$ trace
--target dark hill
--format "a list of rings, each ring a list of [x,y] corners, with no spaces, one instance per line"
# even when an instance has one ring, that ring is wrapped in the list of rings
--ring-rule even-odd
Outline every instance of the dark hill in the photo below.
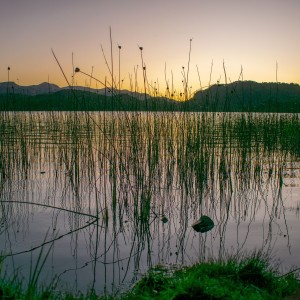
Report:
[[[109,92],[105,93],[85,90],[77,87],[73,90],[69,88],[60,88],[52,84],[44,83],[40,85],[27,87],[22,93],[22,87],[18,86],[13,83],[0,83],[0,110],[39,111],[43,110],[47,111],[52,110],[95,110],[148,111],[207,111],[266,112],[300,112],[300,86],[297,84],[275,83],[259,83],[252,81],[238,81],[226,85],[222,84],[213,85],[208,89],[196,92],[193,98],[185,102],[179,102],[163,97],[151,97],[147,94],[146,101],[143,94],[133,93],[126,91],[115,91],[113,95]]]
[[[276,83],[259,83],[252,81],[238,81],[226,85],[222,84],[214,85],[206,90],[196,92],[194,96],[187,104],[187,110],[213,111],[234,111],[281,112],[300,112],[300,87],[298,84]]]
[[[14,82],[4,82],[0,83],[0,94],[14,93],[15,94],[29,95],[34,96],[32,95],[37,95],[56,92],[60,90],[61,88],[57,85],[45,82],[42,83],[37,85],[25,86],[21,86],[17,84]]]
[[[6,94],[0,94],[0,110],[5,111],[80,111],[84,110],[95,111],[142,111],[146,110],[153,111],[162,111],[167,110],[172,111],[178,106],[175,100],[159,98],[147,98],[147,100],[136,98],[128,94],[120,94],[107,96],[90,92],[79,90],[62,89],[58,92],[32,96],[31,95],[10,93]]]

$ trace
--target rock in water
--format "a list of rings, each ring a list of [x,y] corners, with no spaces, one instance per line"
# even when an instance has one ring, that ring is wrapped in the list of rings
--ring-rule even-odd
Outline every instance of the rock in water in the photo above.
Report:
[[[211,219],[207,216],[203,215],[199,220],[192,225],[193,229],[198,232],[204,233],[210,230],[214,227],[214,223],[212,219]]]
[[[168,222],[168,219],[164,214],[161,220],[164,224]]]

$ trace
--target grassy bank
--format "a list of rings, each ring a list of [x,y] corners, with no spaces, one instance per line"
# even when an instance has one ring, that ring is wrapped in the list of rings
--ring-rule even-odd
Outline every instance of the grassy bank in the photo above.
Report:
[[[14,278],[10,279],[0,278],[0,299],[112,299],[217,299],[297,299],[300,287],[300,283],[294,271],[284,275],[279,275],[276,269],[270,267],[266,260],[258,256],[253,256],[239,262],[235,260],[229,260],[226,262],[211,262],[196,264],[189,267],[175,268],[167,268],[162,266],[158,266],[152,269],[135,284],[132,289],[125,293],[117,295],[99,295],[91,290],[86,294],[81,294],[63,293],[51,287],[42,290],[26,288],[22,287],[22,283]]]
[[[158,268],[151,271],[141,280],[125,298],[146,299],[283,299],[296,291],[299,287],[299,283],[295,277],[291,274],[281,277],[275,271],[270,269],[267,263],[264,260],[254,257],[238,263],[234,261],[229,261],[225,263],[219,262],[215,262],[199,264],[189,267],[180,269],[169,275],[166,269]]]

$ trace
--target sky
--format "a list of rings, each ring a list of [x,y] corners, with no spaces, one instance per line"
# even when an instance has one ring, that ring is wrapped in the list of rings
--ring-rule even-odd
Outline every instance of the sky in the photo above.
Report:
[[[300,0],[153,0],[149,1],[143,0],[0,0],[0,83],[9,80],[21,85],[30,85],[48,82],[63,86],[68,85],[51,51],[53,50],[69,82],[72,81],[73,69],[77,67],[87,74],[91,74],[102,82],[111,82],[111,76],[108,67],[113,70],[115,84],[122,84],[122,88],[132,89],[136,87],[143,90],[144,74],[150,85],[161,93],[165,92],[167,86],[176,93],[182,90],[185,83],[194,91],[215,83],[232,82],[238,80],[253,80],[259,82],[275,82],[300,83],[300,40],[298,31],[300,27]],[[102,88],[102,84],[81,73],[75,73],[74,82],[78,85]],[[111,61],[111,44],[113,56]]]

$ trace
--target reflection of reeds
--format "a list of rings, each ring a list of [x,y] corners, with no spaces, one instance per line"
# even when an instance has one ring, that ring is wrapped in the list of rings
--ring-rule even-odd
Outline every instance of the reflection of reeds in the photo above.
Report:
[[[222,115],[218,118],[213,114],[156,113],[151,115],[149,121],[140,114],[118,114],[118,118],[110,117],[104,114],[93,116],[97,123],[76,113],[26,114],[1,114],[2,133],[1,138],[1,158],[0,165],[2,178],[17,178],[14,176],[26,176],[36,168],[42,169],[46,161],[54,165],[57,175],[60,167],[64,172],[74,188],[87,182],[91,186],[108,175],[101,172],[109,172],[113,198],[115,203],[117,195],[116,185],[120,187],[124,186],[156,188],[155,176],[161,177],[161,188],[165,183],[169,189],[171,183],[185,190],[208,186],[209,181],[214,182],[218,179],[220,184],[234,177],[238,184],[249,186],[251,178],[255,178],[258,182],[265,170],[271,176],[275,168],[274,163],[286,161],[289,157],[294,158],[299,157],[297,143],[299,139],[299,119],[294,116],[282,115],[284,116],[256,115],[250,117],[244,114],[232,115]],[[109,136],[111,143],[106,142]]]
[[[74,191],[87,183],[91,188],[97,187],[100,194],[103,187],[99,183],[107,177],[113,204],[115,207],[121,188],[132,196],[146,188],[150,191],[165,188],[170,189],[175,186],[190,195],[192,191],[200,196],[215,182],[220,183],[219,190],[228,181],[231,189],[234,181],[235,186],[249,188],[253,178],[260,183],[262,176],[267,173],[272,176],[274,172],[283,172],[273,164],[299,157],[297,142],[299,138],[299,120],[296,116],[282,115],[258,115],[250,116],[242,114],[232,115],[221,115],[216,118],[215,114],[206,114],[162,113],[152,114],[148,119],[139,114],[118,114],[118,118],[110,117],[104,114],[93,116],[97,123],[76,113],[26,114],[13,114],[3,113],[1,117],[2,134],[1,139],[1,153],[0,170],[2,179],[14,179],[21,176],[25,178],[37,169],[51,168],[44,163],[53,164],[56,176],[61,176],[59,168],[63,171]],[[106,143],[108,137],[112,143]],[[160,179],[158,187],[156,178]]]
[[[214,219],[219,237],[218,247],[211,247],[211,251],[225,253],[228,220],[238,223],[254,222],[255,215],[264,204],[266,208],[266,218],[272,222],[284,212],[281,197],[285,162],[299,160],[300,153],[297,145],[300,136],[298,115],[207,113],[88,113],[70,113],[53,112],[49,113],[0,113],[1,134],[0,139],[0,200],[7,215],[11,217],[17,211],[7,205],[3,206],[4,201],[8,201],[13,189],[20,194],[14,194],[11,199],[24,201],[21,191],[40,188],[36,186],[28,187],[28,182],[44,178],[48,186],[42,186],[44,198],[39,199],[46,205],[92,216],[100,216],[96,234],[93,230],[91,241],[97,235],[93,264],[96,275],[95,266],[103,253],[109,253],[113,248],[113,266],[119,265],[119,273],[124,257],[119,254],[123,236],[126,241],[128,253],[124,273],[132,267],[138,268],[142,260],[147,260],[150,266],[153,262],[152,246],[156,243],[167,244],[174,233],[177,237],[177,248],[172,250],[171,245],[160,248],[159,255],[166,260],[171,259],[170,253],[179,261],[186,262],[187,244],[192,234],[189,225],[201,214],[208,214]],[[204,238],[199,241],[199,251],[206,257],[214,253],[207,253],[207,242]],[[247,235],[243,238],[239,237],[237,253],[241,252],[247,243]],[[70,226],[80,228],[70,212]],[[274,197],[271,203],[267,196],[270,190]],[[164,223],[160,219],[167,214],[168,222]],[[264,244],[268,247],[268,232]],[[107,240],[103,249],[103,234]],[[110,261],[102,260],[106,267]],[[109,239],[111,227],[113,231]],[[122,276],[117,280],[122,281]]]

